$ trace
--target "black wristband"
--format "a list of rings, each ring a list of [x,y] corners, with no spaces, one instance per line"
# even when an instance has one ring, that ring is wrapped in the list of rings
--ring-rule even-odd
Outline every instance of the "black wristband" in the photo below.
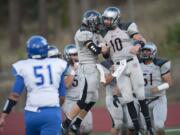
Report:
[[[89,40],[85,42],[85,45],[96,55],[100,54],[101,52],[102,47],[99,47],[95,44],[94,43],[92,40]]]
[[[3,109],[3,113],[5,113],[9,114],[14,106],[16,105],[17,101],[15,101],[11,99],[7,99],[6,103],[5,104]]]

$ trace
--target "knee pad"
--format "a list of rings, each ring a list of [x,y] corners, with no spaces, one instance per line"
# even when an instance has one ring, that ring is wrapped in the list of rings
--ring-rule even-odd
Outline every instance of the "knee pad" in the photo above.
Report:
[[[164,128],[164,122],[160,121],[156,121],[154,124],[156,130],[163,130]]]
[[[122,121],[116,121],[115,119],[114,124],[114,128],[118,129],[119,131],[122,127]]]
[[[85,135],[83,134],[88,134],[86,135],[90,134],[93,128],[94,127],[90,124],[86,124],[88,125],[81,125],[81,129],[80,129],[82,134]]]
[[[86,103],[85,107],[83,109],[87,111],[88,112],[92,107],[95,103],[96,102],[88,102],[90,103]]]

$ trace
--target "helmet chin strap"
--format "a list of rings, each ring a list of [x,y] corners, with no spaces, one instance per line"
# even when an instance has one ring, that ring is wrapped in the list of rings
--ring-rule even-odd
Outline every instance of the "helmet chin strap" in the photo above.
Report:
[[[76,61],[75,59],[75,62],[79,62],[78,58]]]

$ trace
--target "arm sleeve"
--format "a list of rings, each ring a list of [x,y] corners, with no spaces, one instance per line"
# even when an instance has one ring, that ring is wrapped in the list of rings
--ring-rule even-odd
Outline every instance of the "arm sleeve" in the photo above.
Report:
[[[15,81],[12,88],[12,92],[17,93],[20,95],[23,91],[25,88],[24,80],[22,76],[18,75],[16,70],[13,66],[12,71],[12,73],[15,77]]]
[[[168,61],[162,65],[160,69],[161,71],[161,76],[165,75],[165,74],[170,72],[171,64],[171,63],[172,62]]]
[[[59,92],[59,96],[65,96],[66,94],[66,90],[64,78],[64,74],[62,74],[61,79],[59,86],[59,90],[58,88]]]
[[[69,75],[71,70],[71,67],[68,63],[63,73],[66,77],[67,76]]]
[[[89,31],[82,31],[78,33],[77,33],[75,37],[76,37],[76,39],[80,42],[85,42],[89,40],[93,40],[93,33]]]

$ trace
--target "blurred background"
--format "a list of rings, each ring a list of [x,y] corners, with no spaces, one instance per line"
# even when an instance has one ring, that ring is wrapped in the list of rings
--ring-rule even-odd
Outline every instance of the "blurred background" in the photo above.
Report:
[[[89,9],[94,9],[99,11],[102,13],[107,6],[117,6],[122,11],[122,21],[135,21],[139,27],[140,31],[146,40],[154,42],[158,47],[158,56],[170,59],[172,62],[172,72],[174,84],[173,84],[172,88],[167,91],[168,102],[176,105],[176,110],[180,107],[178,103],[180,100],[180,71],[179,73],[180,67],[180,7],[179,9],[180,1],[178,0],[109,0],[0,0],[0,109],[4,104],[5,100],[10,92],[13,79],[11,75],[11,65],[18,60],[26,58],[26,42],[29,37],[35,34],[40,34],[46,37],[50,43],[55,45],[63,52],[64,45],[74,42],[74,35],[76,31],[80,26],[83,13]],[[104,108],[104,100],[105,92],[102,88],[100,92],[100,99],[96,106],[96,107]],[[20,112],[23,110],[25,97],[23,95],[22,98],[14,110]],[[175,116],[179,118],[180,116]]]

